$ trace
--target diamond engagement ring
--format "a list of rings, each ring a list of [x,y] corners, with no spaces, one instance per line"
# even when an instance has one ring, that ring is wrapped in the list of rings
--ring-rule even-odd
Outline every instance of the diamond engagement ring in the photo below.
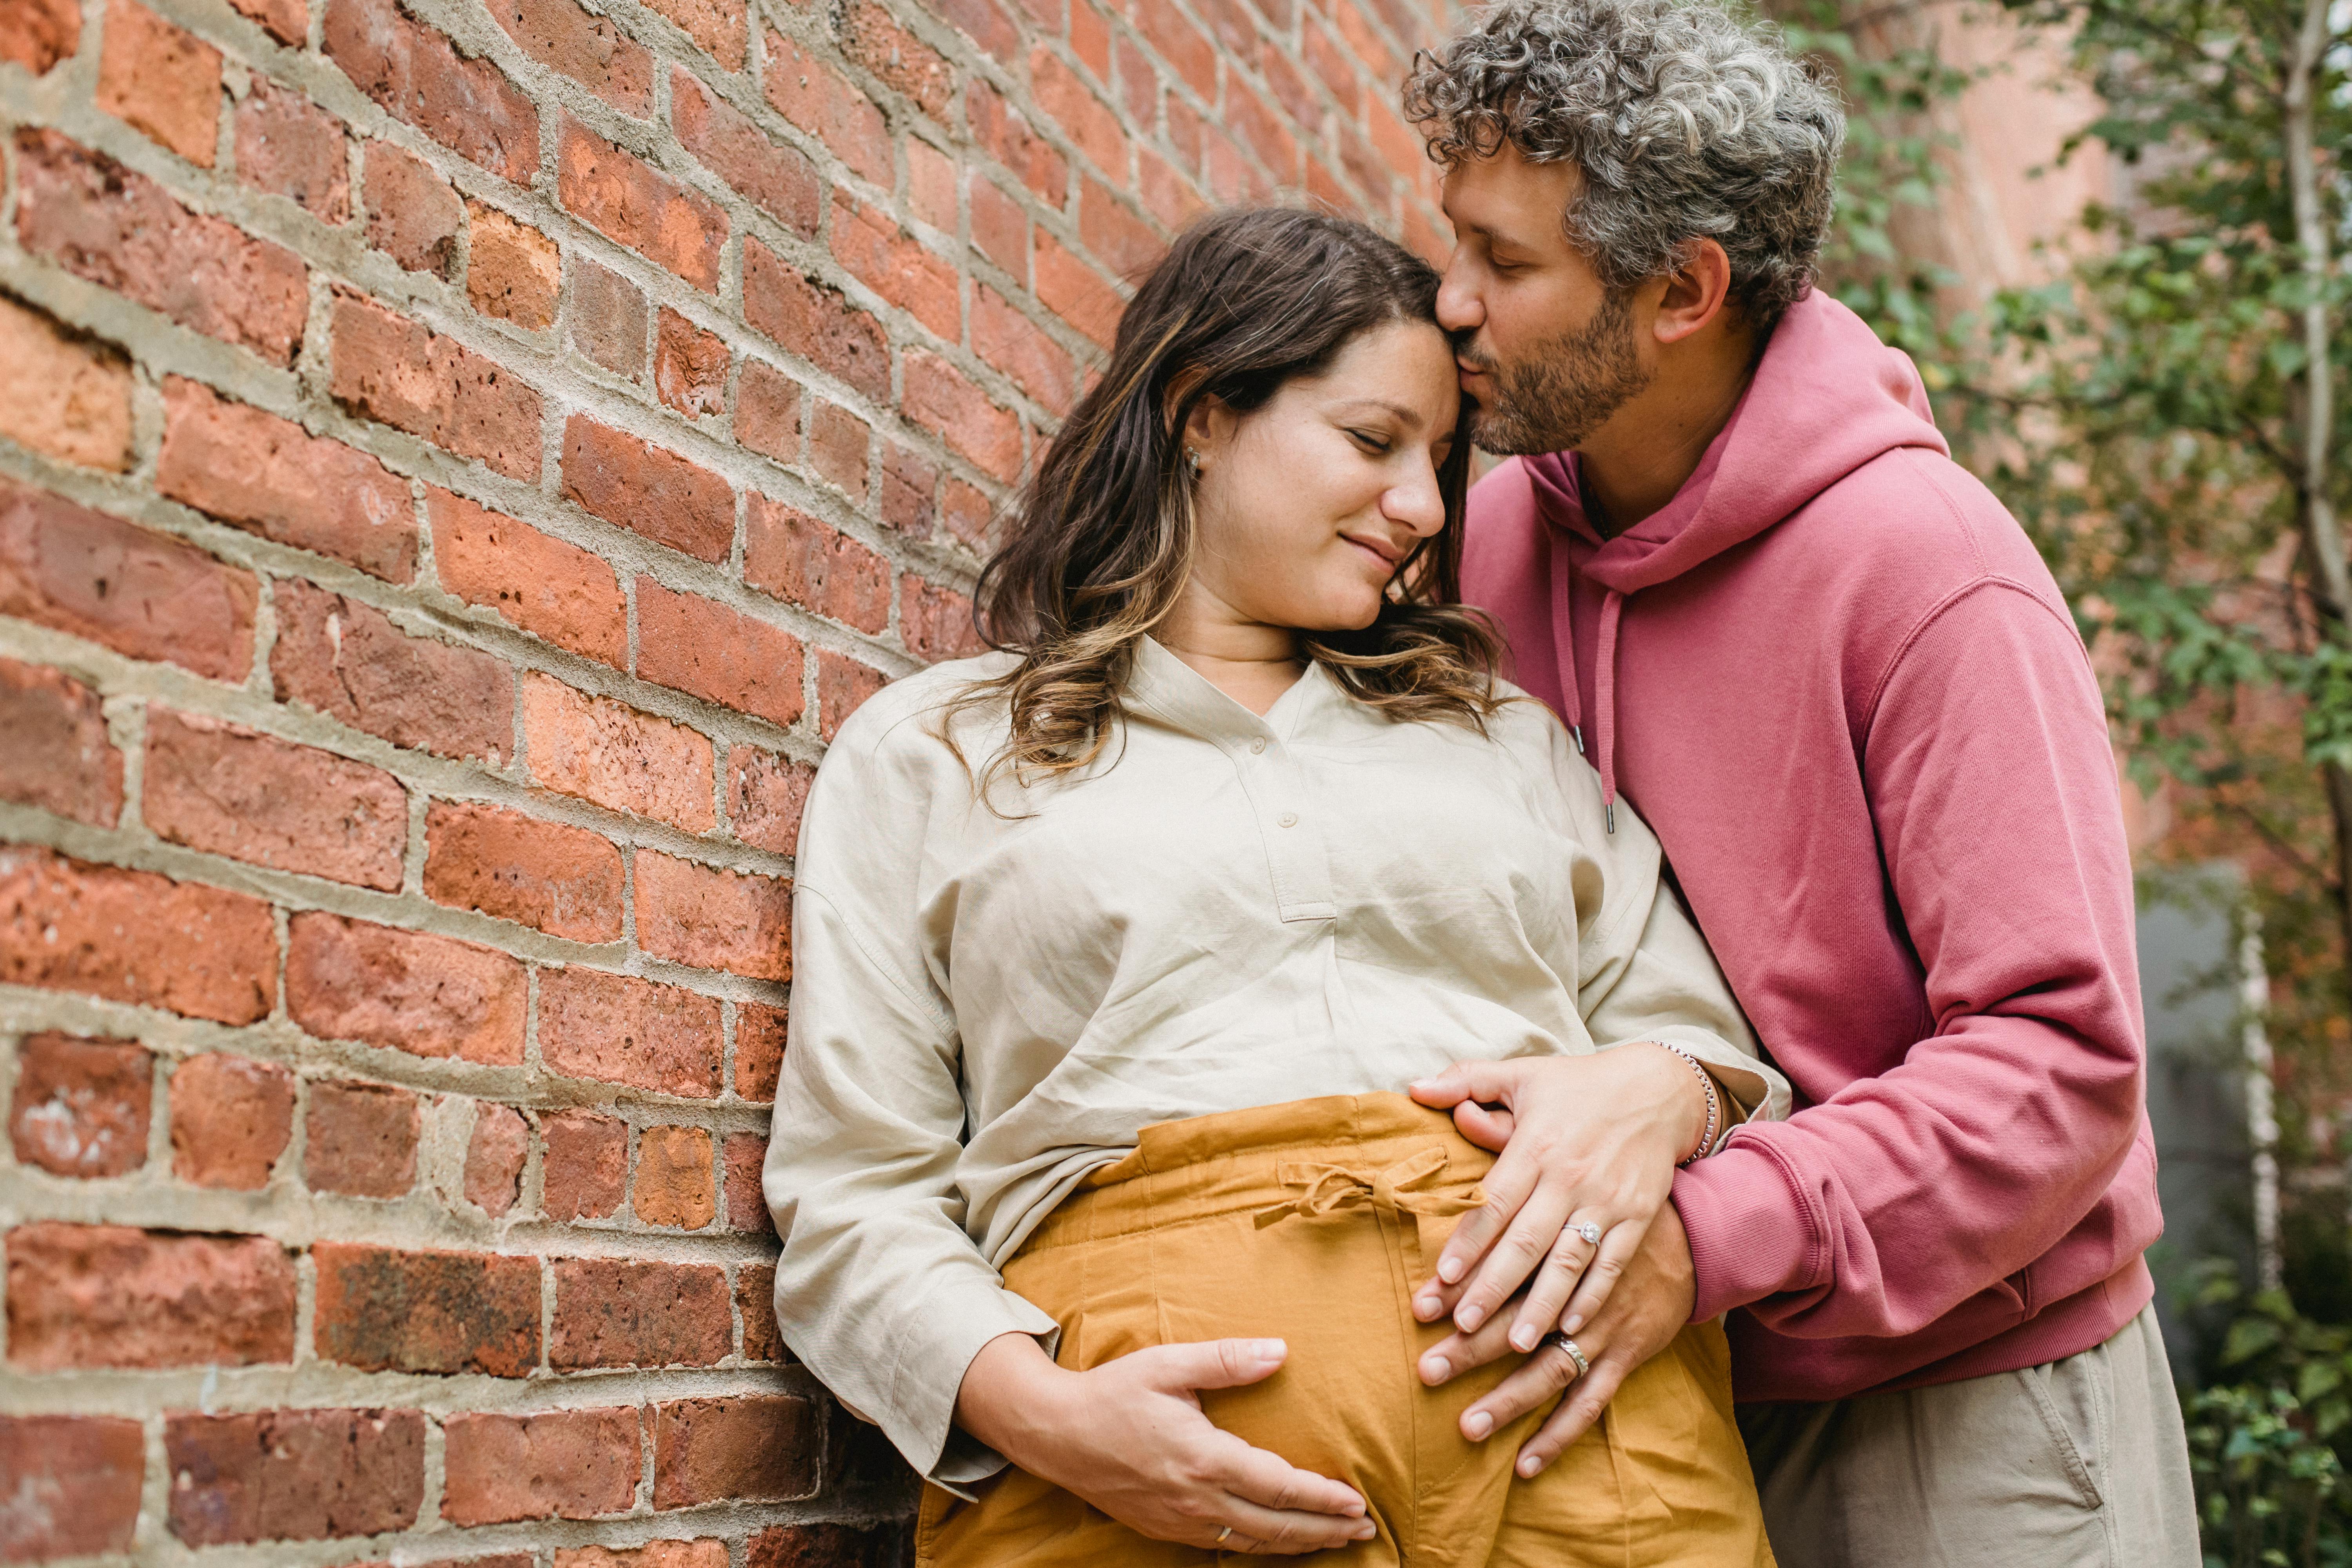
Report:
[[[1579,1378],[1589,1373],[1589,1363],[1585,1355],[1573,1339],[1564,1332],[1555,1331],[1547,1336],[1547,1342],[1565,1352],[1574,1364]]]
[[[1603,1234],[1601,1226],[1595,1222],[1588,1220],[1580,1223],[1573,1228],[1588,1245],[1598,1247]]]

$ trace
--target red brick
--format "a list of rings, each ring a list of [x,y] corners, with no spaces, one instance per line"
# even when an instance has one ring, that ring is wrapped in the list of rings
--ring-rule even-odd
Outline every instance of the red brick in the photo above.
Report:
[[[554,936],[584,942],[611,942],[621,936],[624,871],[619,851],[611,842],[586,829],[539,820],[489,805],[436,802],[428,808],[424,892],[436,902],[530,925]]]
[[[614,701],[581,693],[551,678],[532,672],[524,679],[524,714],[531,774],[543,786],[618,810],[668,821],[694,832],[706,831],[716,823],[711,794],[714,762],[711,742],[697,731]]]
[[[268,905],[258,900],[147,873],[87,864],[35,847],[0,847],[0,983],[77,992],[230,1024],[249,1024],[268,1016],[274,996],[278,950]]]
[[[467,1200],[494,1217],[504,1215],[519,1197],[530,1144],[529,1126],[520,1113],[510,1107],[495,1104],[478,1105],[468,1144],[462,1184]]]
[[[1206,210],[1206,204],[1192,182],[1171,163],[1147,149],[1138,148],[1139,171],[1138,190],[1144,206],[1169,230],[1180,229]]]
[[[636,942],[643,951],[697,967],[724,970],[755,979],[790,980],[790,884],[774,878],[710,868],[642,849],[635,858]]]
[[[719,1093],[722,1046],[720,1005],[714,999],[669,985],[573,966],[541,971],[540,988],[540,1046],[542,1058],[551,1071],[687,1098],[713,1099]]]
[[[784,226],[804,236],[814,236],[818,228],[821,186],[813,164],[802,152],[774,141],[735,108],[712,95],[688,72],[673,68],[671,120],[680,144],[712,173]]]
[[[975,174],[968,183],[971,201],[971,235],[972,246],[1009,274],[1016,286],[1026,287],[1030,277],[1029,245],[1030,224],[1025,212],[993,183]]]
[[[0,361],[11,366],[11,374],[0,380],[0,434],[67,462],[120,472],[131,466],[131,374],[126,357],[114,346],[69,330],[47,315],[0,295]]]
[[[936,498],[940,478],[937,467],[914,448],[889,440],[885,446],[880,506],[883,521],[891,528],[917,540],[929,539],[937,520]]]
[[[462,1415],[446,1417],[443,1519],[465,1526],[551,1518],[588,1519],[627,1511],[634,1502],[642,1468],[638,1413],[626,1407],[560,1411],[530,1416]]]
[[[540,1268],[536,1258],[442,1251],[406,1251],[320,1241],[310,1249],[317,1268],[316,1335],[320,1356],[365,1370],[525,1377],[540,1357]]]
[[[295,1094],[294,1078],[287,1068],[215,1051],[182,1061],[170,1079],[170,1132],[174,1152],[174,1174],[181,1180],[205,1187],[253,1191],[268,1184],[273,1167],[290,1140]]]
[[[735,1292],[736,1304],[742,1321],[742,1355],[747,1362],[782,1362],[790,1357],[777,1321],[774,1306],[774,1265],[746,1262],[739,1267]]]
[[[15,1159],[60,1176],[87,1179],[119,1176],[145,1163],[153,1087],[152,1055],[133,1042],[79,1039],[55,1032],[26,1037],[18,1048],[16,1076],[11,1097],[10,1128]]]
[[[462,58],[442,33],[401,13],[394,0],[330,0],[322,36],[325,52],[366,95],[384,109],[492,173],[513,182],[529,183],[539,164],[538,112],[532,101],[487,58]]]
[[[763,1133],[730,1134],[723,1142],[725,1211],[728,1229],[761,1235],[775,1236],[773,1221],[761,1189],[761,1169],[768,1141]]]
[[[1009,483],[1018,479],[1022,468],[1020,423],[1017,416],[995,405],[983,392],[946,361],[921,350],[910,350],[905,356],[905,388],[902,412],[911,423],[937,433],[953,449],[998,479]]]
[[[977,79],[971,83],[966,93],[966,120],[974,141],[1017,179],[1054,207],[1060,208],[1066,196],[1067,163],[1062,153],[1029,127],[1027,121],[990,85]]]
[[[1033,99],[1043,112],[1060,126],[1075,145],[1096,167],[1116,179],[1124,180],[1128,170],[1128,139],[1114,111],[1074,72],[1055,55],[1041,47],[1032,50],[1029,60]]]
[[[8,736],[8,745],[0,751],[0,797],[103,826],[116,825],[122,799],[122,758],[111,744],[99,695],[89,688],[55,669],[0,659],[0,732]]]
[[[713,1145],[710,1132],[701,1128],[666,1126],[646,1129],[640,1137],[633,1189],[633,1210],[640,1223],[694,1231],[709,1226],[717,1215],[717,1195],[712,1168]]]
[[[837,735],[841,725],[854,710],[883,686],[887,679],[880,671],[826,648],[817,654],[817,683],[821,732],[828,742]]]
[[[1098,81],[1108,83],[1111,77],[1110,58],[1111,42],[1108,21],[1087,0],[1074,0],[1069,11],[1068,29],[1072,48]]]
[[[769,1527],[751,1538],[745,1561],[747,1568],[896,1568],[912,1558],[912,1546],[905,1522],[884,1522],[868,1527],[828,1522]]]
[[[1150,0],[1130,0],[1128,9],[1129,17],[1149,47],[1181,78],[1204,102],[1214,105],[1217,95],[1217,52],[1214,45],[1175,7],[1155,4]]]
[[[814,136],[856,174],[878,185],[889,186],[894,176],[890,138],[881,111],[842,75],[808,55],[796,43],[772,29],[767,31],[762,86],[765,98],[792,122]]]
[[[131,0],[109,6],[94,100],[98,108],[122,120],[162,146],[203,167],[214,164],[222,80],[221,52]]]
[[[1099,273],[1042,231],[1036,237],[1034,264],[1036,294],[1042,302],[1074,328],[1107,349],[1112,342],[1124,303],[1116,289]]]
[[[654,366],[656,391],[663,403],[690,417],[724,413],[730,357],[727,342],[716,334],[698,327],[666,305],[659,312]]]
[[[553,1266],[555,1297],[549,1356],[551,1367],[561,1370],[604,1366],[712,1365],[731,1352],[733,1337],[728,1283],[723,1268],[715,1266],[581,1258],[557,1260]]]
[[[299,702],[395,744],[502,764],[512,752],[514,674],[509,665],[478,651],[404,634],[378,609],[288,578],[277,584],[275,598],[278,632],[270,662],[278,700]]]
[[[951,342],[961,339],[959,282],[954,268],[902,229],[888,211],[860,205],[845,192],[835,192],[832,249],[845,268],[889,302],[908,311],[934,332]]]
[[[944,125],[946,108],[955,88],[954,71],[944,58],[898,24],[875,0],[853,0],[842,12],[835,29],[845,56],[863,67],[888,87],[912,100],[924,114]]]
[[[0,1511],[0,1563],[26,1563],[130,1551],[135,1531],[143,1480],[144,1440],[140,1422],[127,1419],[62,1415],[0,1416],[0,1474],[10,1478],[10,1504]],[[16,22],[0,13],[1,38]],[[0,58],[22,58],[0,49]]]
[[[908,159],[908,206],[913,217],[952,238],[957,227],[959,171],[952,157],[917,137],[903,142]]]
[[[479,458],[497,472],[527,480],[539,478],[542,405],[538,394],[497,363],[367,300],[343,294],[334,304],[331,396],[353,413],[397,427],[463,458]]]
[[[233,8],[254,20],[282,43],[298,47],[303,44],[308,36],[309,14],[305,0],[229,0]]]
[[[386,252],[404,269],[430,272],[446,279],[454,274],[466,207],[450,184],[421,161],[391,143],[374,140],[366,144],[363,178],[368,216],[367,233],[369,245]]]
[[[493,18],[529,57],[578,81],[598,98],[630,115],[643,119],[650,110],[652,100],[652,59],[646,49],[626,38],[613,20],[589,13],[573,0],[493,0],[488,7]]]
[[[1360,112],[1362,91],[1357,75],[1357,57],[1340,45],[1319,21],[1310,19],[1301,29],[1304,59],[1309,68],[1339,103],[1342,113],[1351,118]]]
[[[558,247],[536,228],[478,203],[468,203],[471,234],[467,276],[467,297],[477,310],[534,331],[551,326],[556,317],[561,269]]]
[[[415,1095],[390,1086],[319,1080],[311,1085],[305,1123],[304,1178],[311,1190],[386,1199],[404,1194],[415,1185],[421,1118]]]
[[[1057,416],[1067,416],[1076,402],[1076,364],[1070,354],[1001,295],[984,284],[975,284],[971,327],[972,346],[985,362],[1009,376],[1040,404]]]
[[[616,667],[625,662],[626,647],[626,606],[612,567],[594,553],[562,542],[436,487],[426,488],[436,568],[444,587],[470,603],[490,607],[509,622],[556,645]]]
[[[528,985],[521,963],[492,949],[435,935],[354,921],[323,911],[301,911],[290,918],[285,982],[289,1015],[304,1031],[322,1038],[356,1040],[430,1058],[455,1058],[494,1065],[519,1065],[523,1061]]]
[[[798,719],[804,706],[802,645],[790,633],[696,595],[671,593],[650,578],[640,577],[636,586],[639,649],[636,672],[640,677],[789,727]]]
[[[558,1221],[607,1217],[617,1211],[626,1194],[628,1126],[617,1118],[583,1110],[548,1113],[541,1117],[543,1209],[550,1219]]]
[[[866,493],[870,429],[859,416],[820,397],[815,400],[808,443],[809,465],[818,475],[855,500],[862,500]]]
[[[8,1365],[23,1373],[101,1367],[131,1368],[283,1363],[292,1360],[295,1317],[295,1270],[291,1257],[265,1237],[193,1235],[119,1226],[39,1223],[16,1226],[6,1237]]]
[[[408,1528],[416,1521],[424,1492],[425,1417],[418,1412],[373,1409],[300,1409],[219,1415],[175,1413],[166,1420],[165,1441],[170,1483],[168,1525],[174,1538],[191,1547],[268,1541],[302,1541],[367,1535]]]
[[[246,235],[222,219],[191,212],[156,183],[48,129],[24,128],[17,131],[17,232],[26,248],[194,331],[248,349],[274,364],[289,365],[300,344],[308,309],[307,268],[291,251]]]
[[[1225,115],[1226,124],[1239,135],[1272,174],[1276,183],[1296,182],[1300,169],[1300,150],[1297,138],[1285,129],[1281,117],[1252,91],[1235,82],[1226,94]]]
[[[572,275],[571,314],[567,336],[572,348],[602,367],[634,382],[645,375],[649,313],[645,296],[627,280],[575,254],[569,263]]]
[[[738,385],[734,433],[739,445],[788,465],[799,457],[801,385],[796,380],[756,359],[746,358]]]
[[[407,824],[407,799],[397,779],[380,769],[202,717],[150,708],[142,811],[150,828],[165,840],[262,865],[386,890],[400,887]]]
[[[698,47],[733,72],[744,68],[748,37],[746,0],[649,0],[651,9],[671,20],[687,33]]]
[[[887,626],[890,589],[888,564],[879,555],[799,509],[754,494],[750,502],[743,570],[745,582],[781,599],[870,633],[880,633]]]
[[[235,111],[235,144],[238,178],[256,188],[290,199],[324,223],[339,225],[349,219],[351,209],[346,143],[340,122],[297,91],[256,76],[251,92]]]
[[[818,1487],[824,1438],[822,1408],[806,1397],[787,1394],[679,1401],[656,1406],[654,1502],[656,1509],[684,1508],[711,1501],[793,1500],[813,1497]]]
[[[1143,50],[1128,37],[1118,37],[1115,47],[1118,68],[1118,86],[1122,102],[1131,119],[1148,132],[1158,122],[1161,85],[1159,74]]]
[[[704,561],[724,560],[731,548],[734,531],[734,496],[724,478],[668,451],[575,413],[567,422],[562,462],[563,495],[599,517]]]
[[[885,335],[873,315],[847,304],[838,290],[817,283],[752,238],[744,242],[744,311],[748,323],[789,351],[878,402],[889,397],[889,357]]]
[[[977,554],[987,554],[996,510],[984,492],[960,479],[949,478],[941,488],[940,513],[951,536]]]
[[[300,426],[249,405],[225,400],[199,383],[171,376],[165,382],[166,429],[155,482],[160,492],[252,533],[342,560],[387,581],[405,583],[413,577],[418,546],[407,482],[388,472],[378,460],[334,440],[309,436]]]
[[[746,1003],[738,1005],[735,1058],[735,1093],[742,1099],[761,1104],[773,1101],[788,1032],[787,1009]],[[802,770],[813,776],[813,770]]]
[[[926,0],[927,6],[982,47],[982,51],[994,58],[1008,58],[1020,38],[1014,23],[993,0]]]
[[[677,274],[705,292],[716,291],[720,254],[729,234],[725,214],[705,197],[680,185],[566,117],[560,149],[559,196],[564,206],[618,242]]]
[[[0,61],[14,61],[32,75],[38,77],[78,51],[81,16],[79,0],[6,0],[0,4]]]
[[[972,604],[964,595],[937,586],[911,574],[901,576],[900,636],[911,653],[928,662],[973,656],[986,648],[972,623]]]
[[[1168,248],[1160,237],[1115,195],[1098,182],[1089,178],[1082,183],[1080,207],[1080,237],[1087,247],[1126,279],[1139,281],[1158,262]]]
[[[695,1541],[658,1540],[638,1547],[623,1549],[596,1546],[557,1549],[554,1568],[727,1568],[729,1549],[726,1541],[709,1538]]]

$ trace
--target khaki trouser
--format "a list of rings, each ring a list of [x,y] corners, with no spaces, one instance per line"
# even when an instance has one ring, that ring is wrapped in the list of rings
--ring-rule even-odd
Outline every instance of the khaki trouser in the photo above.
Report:
[[[1415,1363],[1447,1331],[1413,1321],[1408,1301],[1493,1159],[1460,1136],[1445,1115],[1388,1094],[1325,1099],[1149,1127],[1134,1154],[1097,1174],[1058,1207],[1005,1268],[1006,1283],[1061,1323],[1060,1364],[1083,1370],[1149,1345],[1238,1336],[1283,1338],[1291,1349],[1285,1366],[1263,1384],[1200,1395],[1217,1426],[1365,1495],[1377,1538],[1313,1556],[1316,1565],[1532,1568],[1770,1568],[1758,1499],[1730,1409],[1727,1343],[1719,1323],[1693,1327],[1626,1382],[1601,1424],[1536,1479],[1517,1480],[1512,1465],[1544,1412],[1531,1414],[1476,1445],[1459,1436],[1460,1413],[1507,1373],[1515,1357],[1433,1391],[1419,1383]],[[918,1530],[918,1563],[943,1568],[1191,1568],[1227,1554],[1148,1540],[1057,1489],[1012,1468],[982,1484],[973,1504],[927,1487]]]
[[[1738,1414],[1762,1492],[1773,1546],[1791,1568],[2194,1568],[2201,1562],[2182,1418],[2152,1306],[2100,1346],[2043,1366],[1835,1402],[1744,1405]]]

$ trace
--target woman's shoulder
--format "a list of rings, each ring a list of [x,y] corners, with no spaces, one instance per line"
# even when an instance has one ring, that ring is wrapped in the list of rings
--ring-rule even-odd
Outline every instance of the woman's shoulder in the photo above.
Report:
[[[945,745],[944,735],[950,725],[959,743],[975,725],[1003,724],[1002,704],[986,701],[961,708],[958,700],[973,689],[1003,676],[1018,662],[1013,655],[992,651],[979,656],[937,663],[893,680],[865,700],[845,722],[827,750],[828,758],[840,752],[901,758]]]

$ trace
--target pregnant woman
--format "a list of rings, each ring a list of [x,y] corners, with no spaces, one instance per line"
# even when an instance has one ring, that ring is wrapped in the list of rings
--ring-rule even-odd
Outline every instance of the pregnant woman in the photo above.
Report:
[[[829,749],[806,811],[796,878],[794,999],[764,1186],[782,1237],[776,1310],[793,1352],[927,1477],[917,1558],[943,1567],[1208,1564],[1223,1553],[1331,1552],[1334,1564],[1769,1564],[1733,1409],[1722,1328],[1698,1324],[1625,1382],[1600,1428],[1535,1476],[1514,1469],[1515,1431],[1474,1443],[1475,1403],[1507,1365],[1425,1389],[1416,1364],[1450,1330],[1416,1322],[1411,1301],[1495,1158],[1399,1090],[1458,1061],[1614,1050],[1667,1052],[1684,1065],[1693,1159],[1739,1121],[1786,1104],[1704,943],[1664,884],[1657,841],[1625,808],[1613,811],[1559,721],[1494,678],[1491,634],[1453,601],[1468,450],[1432,269],[1368,228],[1303,212],[1214,216],[1182,235],[1125,313],[1108,368],[1054,443],[980,589],[993,653],[907,678],[866,703]],[[1596,1239],[1570,1229],[1523,1309],[1522,1350],[1552,1327]],[[1535,1353],[1583,1357],[1556,1332]]]

